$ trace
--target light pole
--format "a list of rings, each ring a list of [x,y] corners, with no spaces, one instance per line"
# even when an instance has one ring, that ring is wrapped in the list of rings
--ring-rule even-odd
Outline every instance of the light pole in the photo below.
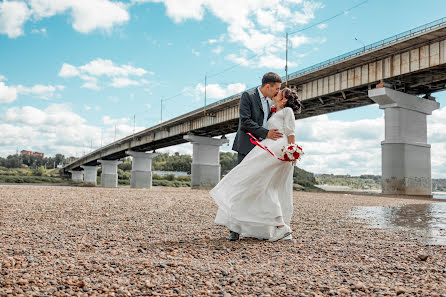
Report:
[[[161,103],[161,118],[160,123],[162,123],[163,119],[162,120],[163,110],[163,98],[160,99]]]
[[[359,42],[363,45],[363,52],[365,52],[365,43],[361,41],[361,40],[356,37],[354,39]]]
[[[288,64],[287,66],[288,58],[288,32],[286,32],[286,63],[285,67],[286,77],[285,76],[286,84],[286,88],[288,85]]]
[[[207,95],[207,74],[205,74],[205,81],[204,96],[204,116],[206,116],[206,111]]]

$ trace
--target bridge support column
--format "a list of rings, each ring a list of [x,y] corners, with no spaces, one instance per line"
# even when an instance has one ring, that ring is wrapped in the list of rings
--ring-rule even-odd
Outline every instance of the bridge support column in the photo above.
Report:
[[[83,182],[84,178],[84,173],[85,172],[81,171],[70,170],[69,172],[71,173],[72,181],[75,182]]]
[[[192,173],[191,180],[191,188],[209,188],[215,186],[220,181],[221,171],[219,151],[219,147],[224,144],[230,141],[227,139],[217,139],[209,137],[205,137],[192,135],[185,135],[183,139],[190,141],[193,145],[193,153],[191,173]]]
[[[130,151],[126,151],[126,154],[133,157],[132,164],[131,179],[130,183],[132,188],[148,188],[148,189],[152,188],[152,159],[159,154],[157,153],[150,153]]]
[[[378,103],[380,108],[385,110],[385,140],[381,142],[382,148],[382,194],[416,195],[432,196],[431,173],[431,159],[430,146],[427,142],[427,127],[426,116],[432,114],[432,111],[439,108],[439,103],[433,100],[423,99],[416,96],[397,91],[385,87],[374,89],[368,91],[368,95],[374,102]]]
[[[99,164],[100,162],[102,166],[101,181],[101,186],[104,187],[117,187],[118,185],[118,181],[117,166],[122,163],[122,161],[114,160],[98,160]]]
[[[80,167],[83,168],[85,173],[84,178],[85,176],[84,181],[85,183],[91,185],[97,185],[97,172],[98,166],[88,166],[84,165]]]

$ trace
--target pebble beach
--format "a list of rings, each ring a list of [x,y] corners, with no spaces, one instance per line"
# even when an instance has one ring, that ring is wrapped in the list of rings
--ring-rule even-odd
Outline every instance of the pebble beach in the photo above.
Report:
[[[373,228],[363,219],[350,216],[353,209],[364,206],[381,206],[390,207],[411,204],[427,204],[433,201],[405,198],[393,198],[376,195],[294,192],[293,239],[274,243],[246,238],[236,242],[227,242],[228,230],[213,223],[217,208],[206,190],[158,187],[145,190],[125,188],[110,189],[97,187],[55,187],[1,186],[0,191],[0,296],[280,296],[446,296],[446,246],[427,243],[408,231]]]

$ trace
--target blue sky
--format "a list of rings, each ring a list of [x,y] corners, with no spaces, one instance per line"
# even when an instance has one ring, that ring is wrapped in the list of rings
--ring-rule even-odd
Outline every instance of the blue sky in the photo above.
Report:
[[[164,102],[163,121],[204,105],[204,76],[208,74],[208,104],[257,85],[265,72],[272,70],[284,76],[284,37],[286,31],[291,32],[316,24],[364,1],[360,0],[318,1],[292,0],[277,1],[155,0],[116,1],[102,0],[77,1],[73,0],[31,0],[27,1],[0,1],[0,156],[6,156],[22,149],[45,152],[48,156],[57,153],[79,156],[114,140],[160,123],[160,98],[172,98]],[[446,2],[438,0],[418,1],[396,1],[370,0],[332,20],[291,36],[290,61],[290,73],[371,43],[441,18],[446,8]],[[384,139],[383,112],[375,105],[298,121],[298,140],[307,152],[300,165],[305,169],[319,173],[380,174],[380,141]],[[429,141],[432,145],[432,168],[434,177],[446,177],[446,135],[433,130],[446,131],[444,123],[446,96],[444,92],[435,94],[442,107],[429,118]],[[191,153],[190,143],[166,149],[171,152]],[[234,65],[239,65],[219,75],[214,75]],[[224,146],[221,150],[230,151],[230,146]]]

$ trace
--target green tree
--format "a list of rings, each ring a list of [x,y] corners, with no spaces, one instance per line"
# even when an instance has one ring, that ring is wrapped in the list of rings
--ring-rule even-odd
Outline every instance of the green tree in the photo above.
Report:
[[[223,176],[225,175],[237,165],[237,155],[236,153],[226,152],[221,152],[220,155],[221,175]]]

